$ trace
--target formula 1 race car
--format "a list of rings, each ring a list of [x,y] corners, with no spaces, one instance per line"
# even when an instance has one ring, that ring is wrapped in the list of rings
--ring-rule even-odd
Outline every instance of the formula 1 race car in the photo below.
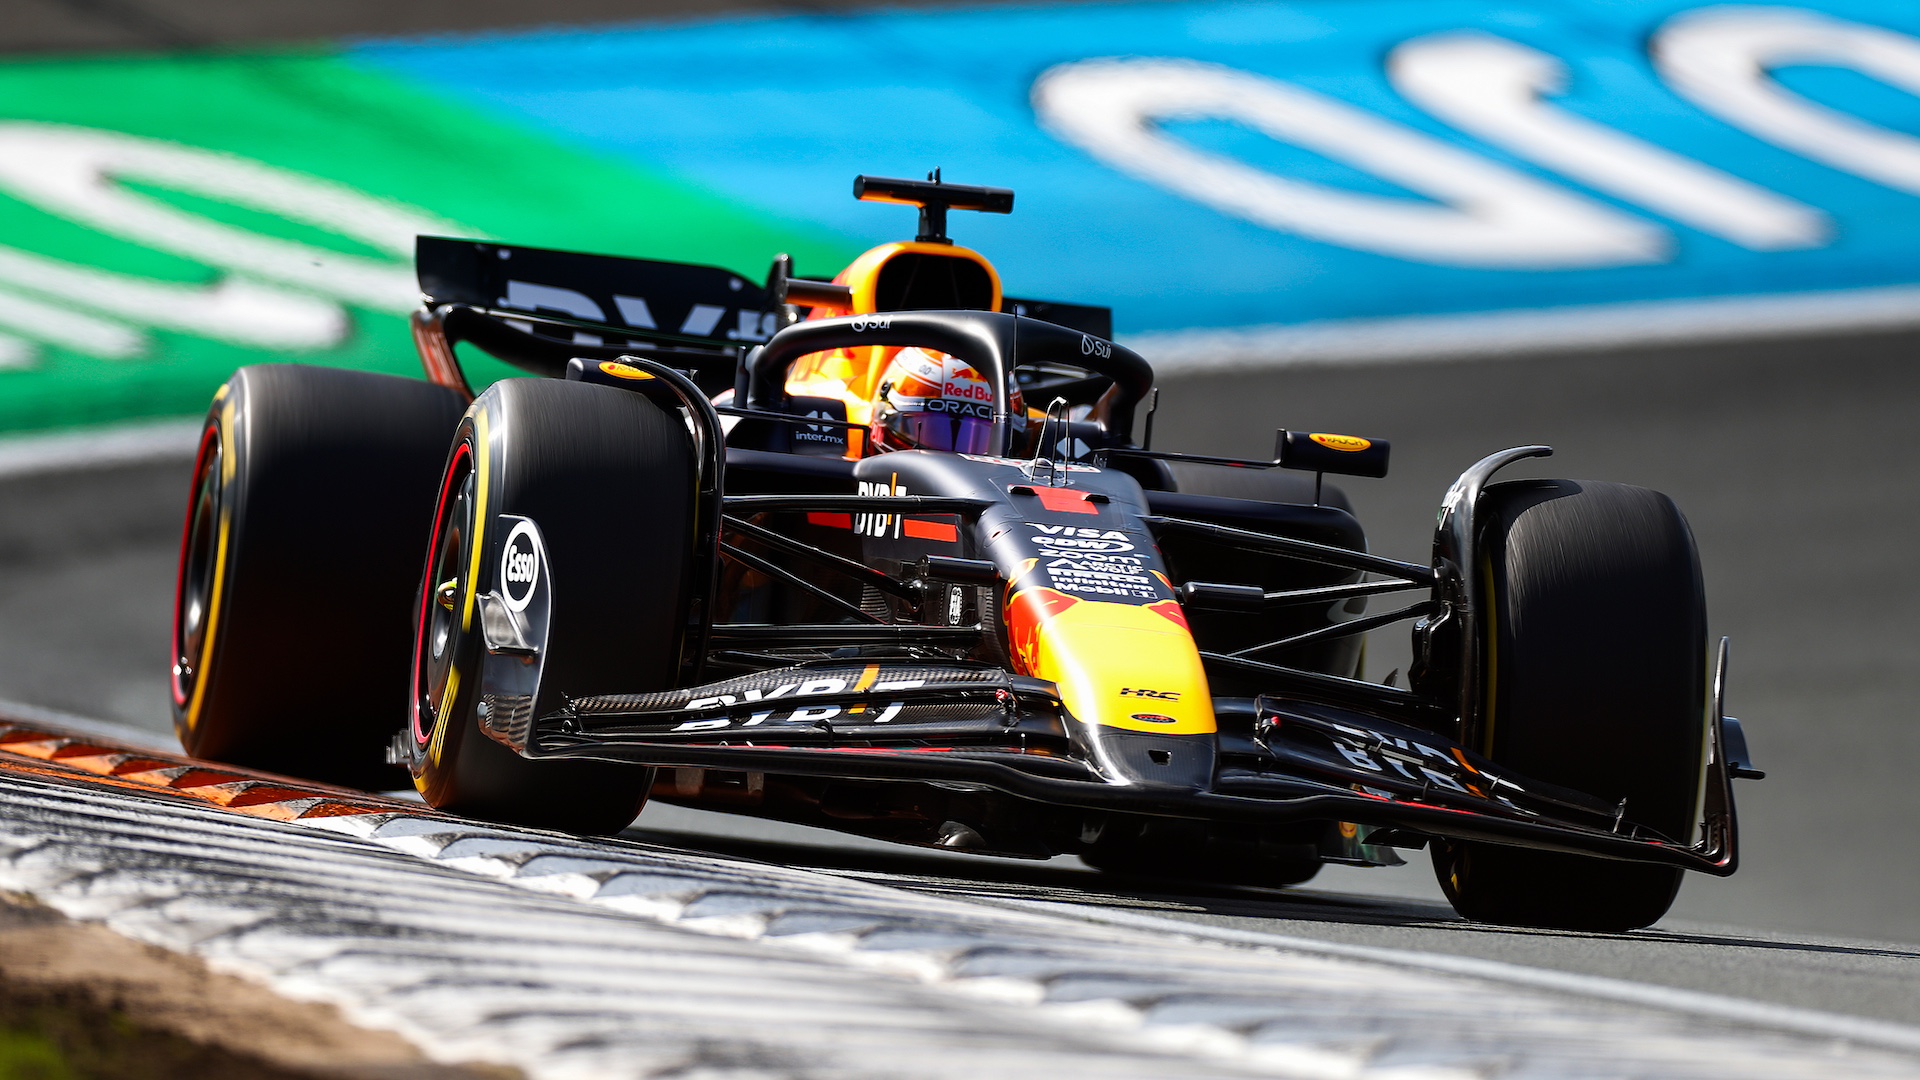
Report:
[[[1006,297],[993,265],[945,236],[948,211],[1010,212],[1013,192],[949,184],[859,177],[856,197],[919,207],[918,238],[869,250],[830,281],[798,277],[782,255],[761,287],[723,269],[422,237],[416,254],[424,304],[411,323],[428,381],[291,365],[242,368],[217,392],[200,447],[179,569],[172,690],[179,738],[195,755],[354,785],[398,787],[403,765],[428,804],[462,814],[584,833],[619,832],[650,798],[922,845],[1032,859],[1074,853],[1103,872],[1192,882],[1277,886],[1306,881],[1322,864],[1397,865],[1396,850],[1428,848],[1447,896],[1468,918],[1605,931],[1649,926],[1669,908],[1684,869],[1731,875],[1737,864],[1732,778],[1752,775],[1738,723],[1722,714],[1725,647],[1709,658],[1701,571],[1686,521],[1664,494],[1605,482],[1491,479],[1546,447],[1507,449],[1472,465],[1444,495],[1430,564],[1374,555],[1333,476],[1385,476],[1390,446],[1369,437],[1281,430],[1272,460],[1208,457],[1151,449],[1155,378],[1146,360],[1112,339],[1107,309]],[[1410,621],[1415,658],[1406,686],[1364,680],[1363,635]],[[534,375],[471,390],[454,348],[465,342]]]

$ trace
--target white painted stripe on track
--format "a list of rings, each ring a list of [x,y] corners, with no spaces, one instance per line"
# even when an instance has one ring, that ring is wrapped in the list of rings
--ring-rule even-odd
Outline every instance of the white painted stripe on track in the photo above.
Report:
[[[1147,359],[1162,377],[1277,368],[1474,360],[1548,351],[1556,353],[1744,341],[1771,338],[1920,328],[1920,286],[1895,286],[1843,291],[1642,302],[1454,314],[1323,321],[1298,324],[1140,333],[1119,339]]]
[[[191,460],[197,451],[202,422],[198,419],[176,419],[43,434],[0,436],[0,479],[54,473],[82,471],[156,462]]]
[[[1114,926],[1256,947],[1352,959],[1489,980],[1654,1009],[1674,1010],[1744,1025],[1870,1044],[1905,1051],[1920,1051],[1920,1027],[1632,981],[1457,955],[1322,941],[1305,937],[1247,930],[1056,901],[1012,899],[999,902]]]

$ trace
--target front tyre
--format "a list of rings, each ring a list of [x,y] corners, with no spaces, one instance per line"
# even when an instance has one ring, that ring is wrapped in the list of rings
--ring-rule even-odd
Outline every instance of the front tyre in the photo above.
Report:
[[[1483,555],[1487,707],[1484,752],[1523,775],[1624,804],[1625,820],[1656,830],[1672,843],[1687,844],[1698,819],[1707,692],[1705,599],[1699,562],[1688,525],[1669,497],[1647,489],[1587,481],[1549,480],[1495,484],[1482,495],[1480,549]],[[1459,914],[1484,922],[1617,933],[1650,925],[1667,913],[1684,872],[1672,867],[1458,841],[1435,844],[1432,858],[1443,889]]]
[[[617,388],[566,381],[512,379],[498,383],[477,398],[460,427],[443,477],[417,610],[411,703],[411,768],[417,790],[434,807],[474,817],[585,834],[617,833],[639,814],[651,781],[651,770],[596,762],[528,760],[491,738],[481,728],[480,664],[484,648],[477,598],[504,585],[489,553],[501,514],[531,518],[544,538],[552,606],[534,717],[560,708],[567,693],[638,692],[670,688],[679,670],[690,584],[695,464],[686,426],[642,396]]]

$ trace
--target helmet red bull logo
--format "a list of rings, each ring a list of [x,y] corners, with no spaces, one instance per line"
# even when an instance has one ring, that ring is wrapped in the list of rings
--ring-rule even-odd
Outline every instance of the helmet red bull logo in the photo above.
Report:
[[[883,374],[873,414],[873,443],[877,448],[891,450],[915,448],[970,453],[991,452],[996,395],[993,387],[978,370],[946,354],[910,347],[899,350]]]

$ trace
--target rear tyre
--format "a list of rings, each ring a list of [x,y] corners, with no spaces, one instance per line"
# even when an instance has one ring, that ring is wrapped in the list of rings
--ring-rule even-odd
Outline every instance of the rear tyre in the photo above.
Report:
[[[678,674],[690,583],[695,464],[685,426],[639,394],[612,387],[552,380],[509,379],[481,394],[460,424],[444,475],[417,608],[410,732],[414,783],[430,805],[486,819],[585,834],[613,834],[631,823],[643,805],[653,771],[599,762],[528,760],[487,735],[480,726],[479,663],[484,649],[475,597],[498,587],[496,566],[484,554],[501,513],[533,519],[545,542],[553,603],[535,717],[563,706],[563,693],[643,692],[671,687]]]
[[[1585,792],[1612,803],[1625,799],[1625,818],[1682,845],[1691,841],[1702,782],[1707,650],[1704,588],[1691,532],[1672,500],[1657,492],[1613,483],[1555,480],[1506,483],[1487,488],[1481,503],[1488,702],[1486,753],[1525,776]],[[1441,885],[1459,914],[1484,922],[1617,933],[1650,925],[1665,914],[1678,891],[1681,869],[1471,842],[1436,843],[1432,856]]]
[[[405,774],[385,763],[385,743],[401,722],[418,544],[428,527],[446,437],[458,422],[464,404],[454,392],[417,380],[317,367],[271,365],[240,368],[217,394],[202,434],[181,550],[172,633],[172,711],[180,743],[192,755],[359,787],[390,788],[404,785]]]

